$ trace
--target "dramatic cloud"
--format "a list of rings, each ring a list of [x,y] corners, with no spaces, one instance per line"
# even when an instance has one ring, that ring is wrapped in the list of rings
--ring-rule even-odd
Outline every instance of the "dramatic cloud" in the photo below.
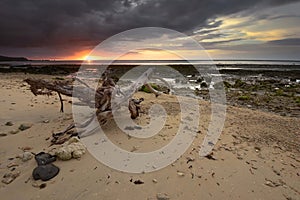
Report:
[[[300,38],[290,38],[286,39],[278,40],[269,41],[268,43],[272,45],[272,44],[277,45],[284,46],[282,45],[289,46],[300,46]]]
[[[45,0],[41,1],[33,0],[2,0],[0,3],[0,24],[1,28],[0,37],[0,54],[23,56],[27,56],[33,58],[63,58],[87,51],[103,40],[117,33],[133,28],[149,26],[161,27],[173,29],[195,37],[208,46],[212,48],[221,44],[241,41],[246,33],[239,32],[235,35],[227,32],[234,28],[233,24],[228,31],[220,31],[227,19],[222,16],[229,16],[238,13],[239,17],[248,17],[255,11],[289,4],[298,1],[294,0],[254,0],[250,1],[230,0],[190,0],[188,1],[180,0],[66,0],[62,1],[58,0]],[[268,13],[260,16],[261,20],[272,19],[284,19],[292,17],[300,17],[295,14],[271,15]],[[244,23],[235,24],[236,27],[243,27],[248,24],[255,23],[255,21],[246,20]]]

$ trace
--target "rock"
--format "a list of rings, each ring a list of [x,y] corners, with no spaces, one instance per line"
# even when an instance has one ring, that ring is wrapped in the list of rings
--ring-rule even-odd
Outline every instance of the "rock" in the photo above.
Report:
[[[4,137],[8,135],[5,133],[0,133],[0,137]]]
[[[39,186],[39,184],[35,182],[34,183],[33,181],[32,186],[38,188]]]
[[[218,160],[213,156],[213,152],[211,152],[211,153],[203,157],[207,157],[205,158],[212,160]]]
[[[137,184],[144,184],[144,181],[137,179],[139,180],[136,180],[132,183]]]
[[[134,127],[130,126],[127,126],[123,129],[126,130],[134,130]]]
[[[63,146],[55,151],[55,154],[59,159],[64,160],[69,160],[72,158],[78,158],[82,157],[83,153],[84,155],[86,151],[86,148],[80,141],[77,137],[72,137],[69,141],[64,144],[63,145]]]
[[[17,129],[15,129],[8,132],[11,134],[16,134],[21,130]]]
[[[265,184],[266,185],[270,187],[274,187],[274,186],[271,181],[266,181]]]
[[[167,195],[169,194],[163,193],[157,193],[156,198],[157,196],[157,200],[168,200],[171,198]]]
[[[196,83],[200,83],[204,81],[204,78],[202,77],[197,77]]]
[[[34,187],[42,189],[46,187],[48,185],[45,183],[39,184],[35,182],[33,182],[32,185]]]
[[[262,151],[261,150],[261,148],[256,146],[254,148],[256,152]]]
[[[200,87],[203,88],[207,88],[208,86],[209,85],[205,82],[201,82]]]
[[[57,152],[56,150],[55,154],[60,160],[68,160],[72,159],[72,152],[69,148],[65,147],[60,148]]]
[[[33,148],[29,146],[26,146],[19,148],[24,151],[28,151],[33,149]]]
[[[7,167],[8,168],[19,166],[17,163],[13,162],[12,162],[8,164]]]
[[[138,146],[133,146],[131,150],[131,152],[137,151],[139,148]]]
[[[39,188],[42,189],[46,187],[48,185],[45,183],[43,183],[39,185]]]
[[[14,124],[10,121],[9,121],[4,124],[7,126],[13,126]]]
[[[54,156],[48,153],[42,152],[39,153],[35,155],[35,159],[38,165],[44,165],[49,164],[55,161],[56,161],[56,156]]]
[[[157,183],[158,182],[157,179],[152,179],[152,180],[153,183]]]
[[[191,162],[195,160],[193,157],[187,157],[187,163]]]
[[[48,164],[44,165],[40,165],[33,170],[32,175],[35,181],[41,179],[43,181],[47,181],[51,179],[56,176],[59,172],[59,168],[56,166],[52,164]]]
[[[182,172],[177,172],[178,176],[184,177],[182,176],[186,175]]]
[[[9,184],[15,180],[20,174],[20,172],[18,171],[14,171],[16,172],[11,172],[4,174],[2,181],[3,183],[8,184]]]
[[[237,156],[237,159],[242,160],[243,160],[243,157],[239,156]]]
[[[278,183],[271,180],[266,179],[265,185],[269,186],[270,187],[276,187],[284,185],[282,183]]]
[[[273,172],[277,175],[280,176],[281,175],[280,172],[274,169],[273,168]]]
[[[28,123],[23,123],[25,124],[21,124],[18,129],[22,131],[26,130],[32,127],[32,124]]]
[[[22,161],[25,162],[32,159],[33,157],[32,153],[28,152],[24,152],[21,157]]]

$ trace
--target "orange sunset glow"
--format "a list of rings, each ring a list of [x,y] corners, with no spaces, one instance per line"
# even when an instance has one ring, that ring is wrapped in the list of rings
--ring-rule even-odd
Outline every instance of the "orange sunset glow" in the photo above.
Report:
[[[89,54],[91,50],[81,50],[83,51],[76,52],[72,55],[65,57],[64,57],[60,60],[85,60]]]
[[[203,52],[198,51],[178,50],[170,51],[158,49],[157,50],[149,49],[140,49],[138,50],[131,51],[120,56],[116,53],[99,51],[87,50],[78,52],[71,56],[65,58],[65,60],[85,60],[89,61],[96,60],[176,60],[195,59],[199,59],[204,58],[202,59],[207,59],[207,53],[211,51],[201,51]]]

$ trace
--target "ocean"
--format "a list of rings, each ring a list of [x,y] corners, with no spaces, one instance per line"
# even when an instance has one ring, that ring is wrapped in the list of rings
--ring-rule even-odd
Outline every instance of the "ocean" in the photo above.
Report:
[[[47,68],[46,72],[51,71],[52,67],[70,69],[72,68],[77,69],[81,66],[84,66],[84,71],[79,72],[86,75],[86,77],[91,77],[102,68],[110,64],[112,73],[117,74],[123,74],[123,80],[133,80],[145,71],[149,67],[155,68],[155,75],[163,78],[169,81],[174,87],[179,88],[186,87],[194,89],[199,87],[198,76],[203,76],[204,78],[211,77],[222,76],[223,79],[227,80],[231,78],[253,79],[254,78],[275,78],[281,80],[300,82],[300,60],[193,60],[189,61],[181,60],[118,60],[114,61],[102,60],[83,61],[77,60],[64,61],[56,60],[35,60],[33,61],[24,61],[0,62],[0,68],[8,68],[14,70],[32,68],[30,69],[41,68]],[[161,66],[172,66],[175,70],[170,70]],[[78,75],[77,70],[74,70],[73,75]],[[182,74],[185,80],[179,80]],[[142,66],[138,68],[136,67],[132,70],[132,66]],[[129,69],[132,73],[126,73]]]

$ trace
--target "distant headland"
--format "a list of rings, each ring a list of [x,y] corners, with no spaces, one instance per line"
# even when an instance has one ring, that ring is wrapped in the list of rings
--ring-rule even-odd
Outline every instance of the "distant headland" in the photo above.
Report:
[[[12,57],[4,56],[0,55],[0,61],[28,61],[28,59],[24,57]]]

